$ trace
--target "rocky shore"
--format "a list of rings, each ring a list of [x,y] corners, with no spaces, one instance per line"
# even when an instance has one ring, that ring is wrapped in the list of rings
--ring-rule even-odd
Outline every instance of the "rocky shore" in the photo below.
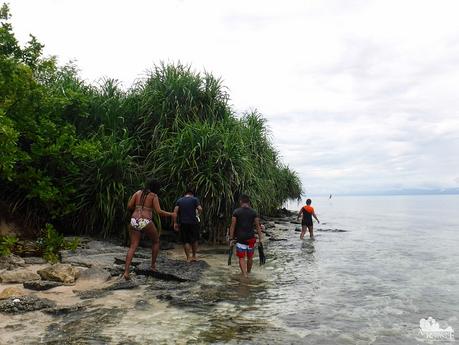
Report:
[[[127,249],[121,246],[102,241],[84,239],[82,248],[72,251],[61,251],[62,262],[52,265],[46,263],[42,258],[23,258],[13,255],[0,258],[0,313],[19,313],[44,309],[45,313],[56,307],[56,302],[51,299],[40,297],[37,291],[46,291],[51,292],[59,287],[66,287],[65,293],[85,299],[105,296],[114,290],[131,289],[144,285],[150,280],[156,280],[169,281],[177,283],[196,282],[208,265],[205,261],[199,261],[192,264],[173,258],[164,251],[158,258],[157,264],[160,271],[154,273],[150,269],[150,250],[143,248],[139,248],[131,267],[131,281],[126,281],[120,277],[124,270],[124,259]]]
[[[206,308],[226,301],[230,293],[223,291],[221,286],[202,279],[209,269],[221,272],[229,269],[226,263],[227,246],[213,247],[201,246],[198,261],[193,263],[186,263],[181,246],[167,245],[168,250],[162,250],[157,261],[158,272],[151,272],[150,267],[151,253],[149,248],[139,248],[131,266],[131,280],[127,281],[121,278],[124,268],[124,259],[128,248],[113,243],[86,238],[82,238],[80,247],[74,251],[67,250],[61,252],[61,262],[52,265],[37,257],[22,258],[14,255],[0,258],[0,329],[7,330],[6,343],[16,343],[18,339],[22,339],[24,332],[34,334],[37,340],[20,342],[26,344],[80,344],[81,334],[85,334],[92,340],[102,336],[100,343],[104,343],[103,331],[98,325],[99,319],[105,319],[109,327],[119,319],[136,310],[136,318],[140,311],[163,310],[161,318],[178,318],[178,311],[186,312],[187,308]],[[287,232],[296,222],[293,216],[264,219],[266,241],[281,241],[287,236]],[[79,340],[71,338],[72,330],[80,336]],[[168,306],[174,309],[167,313],[162,309]],[[233,264],[235,275],[237,268]]]

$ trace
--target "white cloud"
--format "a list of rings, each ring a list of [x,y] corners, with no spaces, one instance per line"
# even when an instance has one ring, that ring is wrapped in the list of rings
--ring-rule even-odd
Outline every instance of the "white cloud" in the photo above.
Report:
[[[84,77],[92,81],[104,76],[118,77],[127,86],[159,60],[189,62],[197,69],[205,69],[223,77],[230,90],[233,105],[240,111],[256,107],[269,118],[275,142],[286,162],[300,174],[308,191],[328,193],[419,187],[458,187],[459,110],[459,39],[458,2],[454,0],[356,1],[321,0],[299,1],[170,1],[127,1],[13,0],[11,5],[16,32],[24,42],[30,31],[46,44],[46,53],[59,55],[62,61],[77,59]]]

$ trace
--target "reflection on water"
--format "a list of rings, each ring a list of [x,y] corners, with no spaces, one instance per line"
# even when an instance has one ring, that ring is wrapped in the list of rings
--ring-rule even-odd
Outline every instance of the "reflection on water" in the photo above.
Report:
[[[307,344],[417,344],[421,341],[417,333],[418,321],[423,317],[432,316],[445,322],[459,331],[459,281],[457,249],[459,245],[459,227],[459,220],[453,205],[459,204],[459,197],[452,197],[449,202],[430,203],[429,211],[442,217],[428,218],[418,216],[423,206],[419,201],[408,198],[375,199],[369,198],[336,198],[331,202],[314,200],[320,219],[327,220],[327,229],[348,229],[348,231],[322,231],[312,239],[300,240],[294,224],[281,224],[289,230],[272,230],[273,234],[288,241],[266,242],[267,265],[260,267],[256,256],[254,260],[254,271],[249,279],[241,278],[236,262],[228,268],[226,250],[202,252],[202,257],[212,265],[199,284],[150,281],[150,285],[137,290],[119,291],[90,303],[87,308],[64,316],[45,317],[40,321],[47,325],[38,343],[60,344]],[[15,317],[15,323],[30,322],[28,314]],[[381,213],[386,216],[381,224]],[[31,339],[22,343],[32,344]]]

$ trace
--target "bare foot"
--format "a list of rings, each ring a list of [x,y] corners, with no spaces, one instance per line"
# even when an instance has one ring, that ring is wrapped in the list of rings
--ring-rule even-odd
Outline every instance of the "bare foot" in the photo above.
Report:
[[[122,277],[127,281],[131,279],[129,275],[129,274],[124,273]]]
[[[192,262],[196,262],[197,260],[197,258],[196,257],[192,257],[190,261]]]
[[[157,272],[157,269],[155,264],[154,266],[152,266],[150,267],[151,271],[156,272]]]

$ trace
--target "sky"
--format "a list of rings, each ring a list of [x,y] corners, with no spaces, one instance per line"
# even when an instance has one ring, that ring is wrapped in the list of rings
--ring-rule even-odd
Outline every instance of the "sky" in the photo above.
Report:
[[[107,76],[119,79],[127,89],[134,80],[145,76],[147,70],[161,61],[191,64],[196,71],[208,71],[222,78],[230,93],[232,106],[241,114],[245,111],[256,109],[267,118],[273,141],[284,162],[299,174],[306,194],[335,194],[372,193],[408,189],[438,189],[459,187],[459,0],[342,0],[264,1],[216,0],[144,0],[119,1],[115,0],[9,0],[14,29],[21,42],[26,42],[31,32],[45,45],[45,54],[58,56],[62,65],[72,59],[80,67],[82,77],[91,83]]]

